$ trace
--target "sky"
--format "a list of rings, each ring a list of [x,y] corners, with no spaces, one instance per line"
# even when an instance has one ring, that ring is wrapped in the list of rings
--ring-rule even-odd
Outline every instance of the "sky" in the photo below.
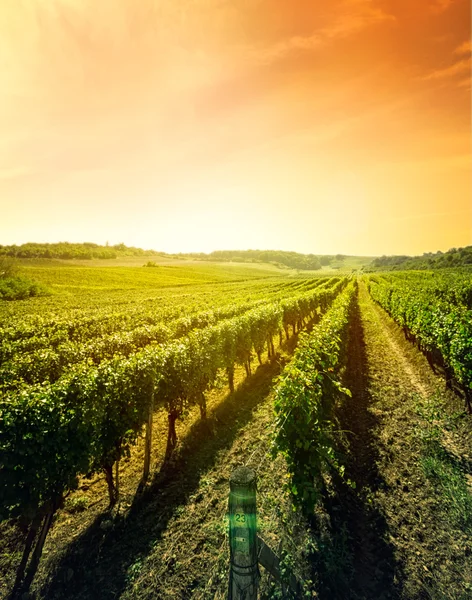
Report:
[[[319,254],[419,254],[472,244],[471,87],[471,1],[467,0],[138,0],[0,0],[0,244],[67,241],[125,244],[171,252],[208,252],[219,249],[277,249]]]

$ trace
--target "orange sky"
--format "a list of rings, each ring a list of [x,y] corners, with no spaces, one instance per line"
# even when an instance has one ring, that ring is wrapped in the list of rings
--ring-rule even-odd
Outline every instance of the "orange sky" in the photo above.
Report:
[[[162,0],[0,0],[0,244],[34,241],[107,241],[171,251],[204,251],[239,248],[270,248],[319,253],[367,254],[418,253],[472,244],[471,94],[470,1],[462,0]]]

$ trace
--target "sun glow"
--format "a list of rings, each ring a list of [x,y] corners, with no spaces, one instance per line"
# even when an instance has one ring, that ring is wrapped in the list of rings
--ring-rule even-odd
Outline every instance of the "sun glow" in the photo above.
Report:
[[[205,0],[189,3],[117,0],[45,3],[38,0],[19,2],[6,1],[0,7],[0,128],[1,242],[109,240],[170,251],[208,251],[220,248],[274,248],[320,253],[418,253],[472,243],[470,132],[470,5],[464,0],[457,0],[438,10],[425,0],[413,3],[337,0],[322,8],[277,2],[276,11],[268,0],[252,5]]]

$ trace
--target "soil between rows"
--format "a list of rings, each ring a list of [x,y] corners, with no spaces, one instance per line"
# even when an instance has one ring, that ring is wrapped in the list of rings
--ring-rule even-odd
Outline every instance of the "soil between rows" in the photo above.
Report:
[[[425,458],[425,440],[431,432],[431,423],[425,416],[425,406],[443,414],[442,422],[437,422],[441,447],[452,445],[462,460],[464,477],[469,472],[471,465],[467,452],[471,439],[471,418],[464,413],[462,403],[451,393],[445,391],[444,381],[433,374],[423,355],[404,338],[401,331],[382,309],[373,303],[362,282],[359,291],[359,309],[351,325],[350,351],[346,373],[346,385],[352,390],[352,398],[347,398],[338,409],[340,428],[345,431],[346,474],[355,484],[354,490],[338,483],[332,485],[330,501],[325,503],[325,518],[329,519],[333,546],[343,547],[342,558],[345,568],[334,577],[329,572],[324,579],[328,592],[319,596],[335,598],[370,599],[463,599],[472,597],[471,530],[465,531],[447,518],[447,500],[439,488],[426,476],[422,465]],[[455,427],[448,429],[449,416],[456,414]]]

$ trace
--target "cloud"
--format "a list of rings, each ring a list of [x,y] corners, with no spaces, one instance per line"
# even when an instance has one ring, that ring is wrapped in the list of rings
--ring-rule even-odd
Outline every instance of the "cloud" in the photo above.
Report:
[[[455,63],[446,67],[436,69],[420,78],[425,81],[437,80],[446,80],[457,76],[461,76],[461,81],[456,84],[460,87],[470,87],[471,61],[471,49],[472,45],[470,40],[466,40],[453,50],[453,54],[461,58],[457,59]],[[464,74],[470,75],[464,79]]]
[[[267,65],[282,59],[289,55],[314,50],[331,41],[344,38],[357,34],[367,28],[380,23],[396,21],[396,17],[375,6],[373,0],[343,0],[332,15],[332,24],[314,31],[308,35],[294,35],[276,43],[265,47],[255,46],[246,46],[241,52],[252,62],[261,65]]]
[[[440,80],[449,78],[453,77],[457,75],[461,75],[471,70],[471,62],[470,57],[468,58],[459,60],[459,61],[447,67],[433,71],[426,75],[421,78],[424,80]]]
[[[457,85],[458,85],[458,87],[464,88],[470,91],[471,87],[471,79],[470,77],[460,81]]]
[[[455,0],[435,0],[435,1],[431,6],[431,11],[434,13],[439,14],[444,12],[453,4]]]
[[[472,49],[472,44],[470,40],[468,40],[464,42],[454,50],[454,53],[459,55],[466,54],[470,54]]]
[[[323,37],[327,39],[346,37],[355,34],[368,27],[386,21],[396,21],[396,17],[375,6],[372,0],[345,0],[341,5],[337,17],[332,25],[322,30]]]
[[[310,51],[320,46],[323,42],[322,36],[315,33],[309,36],[294,36],[268,46],[264,47],[253,45],[246,45],[241,50],[241,56],[250,64],[260,66],[269,65],[282,59],[291,54],[306,51]]]

